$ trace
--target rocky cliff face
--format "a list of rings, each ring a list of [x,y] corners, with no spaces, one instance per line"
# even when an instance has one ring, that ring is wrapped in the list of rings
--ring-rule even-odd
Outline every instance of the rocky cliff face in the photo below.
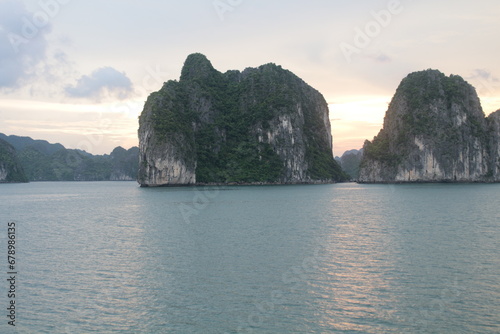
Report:
[[[139,182],[142,186],[183,185],[198,183],[299,183],[340,181],[346,177],[332,157],[332,140],[327,105],[321,94],[290,72],[270,63],[257,68],[249,68],[243,71],[229,71],[223,74],[214,69],[206,57],[200,54],[192,54],[187,59],[182,70],[180,80],[166,82],[161,90],[150,95],[141,114],[139,131],[140,149]]]
[[[4,140],[0,139],[0,183],[28,182],[28,180],[21,165],[18,160],[15,150],[11,145]]]
[[[361,165],[359,182],[481,182],[498,180],[498,170],[493,170],[492,153],[496,146],[498,152],[498,115],[493,115],[487,120],[481,107],[479,99],[474,88],[460,77],[452,75],[448,77],[435,69],[410,74],[400,84],[390,104],[384,120],[383,128],[373,141],[366,141],[364,147],[364,155]]]
[[[500,182],[500,110],[497,111],[489,115],[487,119],[490,127],[490,131],[491,135],[490,140],[490,175],[495,182]]]

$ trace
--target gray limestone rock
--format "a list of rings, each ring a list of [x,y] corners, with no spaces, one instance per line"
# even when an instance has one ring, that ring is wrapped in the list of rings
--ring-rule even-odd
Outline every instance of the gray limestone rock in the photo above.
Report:
[[[157,92],[150,94],[139,120],[140,161],[138,182],[143,186],[186,185],[201,183],[301,183],[332,182],[344,180],[345,176],[340,167],[333,159],[331,131],[327,103],[321,94],[292,73],[274,64],[268,64],[255,68],[247,68],[243,72],[233,71],[221,73],[214,69],[206,57],[200,54],[192,54],[186,59],[179,81],[169,81]]]
[[[492,115],[487,121],[475,89],[459,76],[452,75],[448,77],[436,70],[426,70],[408,75],[400,84],[387,110],[383,128],[373,141],[365,141],[363,159],[361,163],[359,182],[488,182],[498,179],[498,169],[493,168],[492,155],[495,151],[498,157],[498,115]]]

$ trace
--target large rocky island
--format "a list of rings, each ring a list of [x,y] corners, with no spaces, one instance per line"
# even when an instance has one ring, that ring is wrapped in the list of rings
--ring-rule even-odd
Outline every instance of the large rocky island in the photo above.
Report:
[[[143,186],[169,186],[173,185],[249,183],[274,183],[278,184],[335,182],[344,180],[346,176],[334,159],[332,152],[332,138],[327,103],[321,94],[292,73],[274,64],[268,64],[255,68],[247,68],[242,72],[234,70],[222,73],[214,69],[209,60],[203,54],[193,54],[188,56],[182,69],[180,81],[167,81],[159,91],[151,94],[145,104],[139,123],[140,158],[138,182]]]
[[[383,128],[372,141],[365,141],[363,157],[358,181],[367,183],[390,182],[498,182],[500,178],[500,109],[486,118],[474,88],[460,77],[455,75],[447,76],[436,70],[427,70],[410,74],[401,82],[390,104],[385,117]]]

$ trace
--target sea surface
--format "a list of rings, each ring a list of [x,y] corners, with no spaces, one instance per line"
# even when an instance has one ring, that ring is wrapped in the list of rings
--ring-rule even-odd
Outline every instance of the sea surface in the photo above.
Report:
[[[154,188],[141,188],[134,182],[53,182],[55,183],[0,184],[0,329],[2,333],[500,333],[500,184],[451,184],[361,185],[353,183],[328,185]],[[7,255],[8,222],[16,222],[15,267],[15,328],[8,324],[9,289]]]

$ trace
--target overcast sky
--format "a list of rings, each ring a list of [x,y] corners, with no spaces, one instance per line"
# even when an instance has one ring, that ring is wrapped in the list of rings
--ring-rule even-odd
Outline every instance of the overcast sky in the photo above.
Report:
[[[387,106],[401,80],[409,73],[430,68],[438,69],[447,74],[459,74],[476,87],[486,115],[500,108],[500,2],[496,0],[420,0],[381,1],[375,0],[189,0],[183,1],[159,0],[0,0],[0,132],[59,142],[69,148],[79,148],[97,154],[109,153],[116,145],[128,148],[137,144],[138,116],[148,95],[161,87],[164,81],[179,78],[183,62],[189,53],[203,52],[218,71],[256,67],[272,61],[293,72],[322,93],[329,104],[334,140],[334,154],[339,155],[348,149],[360,148],[365,139],[372,139],[381,127]]]

